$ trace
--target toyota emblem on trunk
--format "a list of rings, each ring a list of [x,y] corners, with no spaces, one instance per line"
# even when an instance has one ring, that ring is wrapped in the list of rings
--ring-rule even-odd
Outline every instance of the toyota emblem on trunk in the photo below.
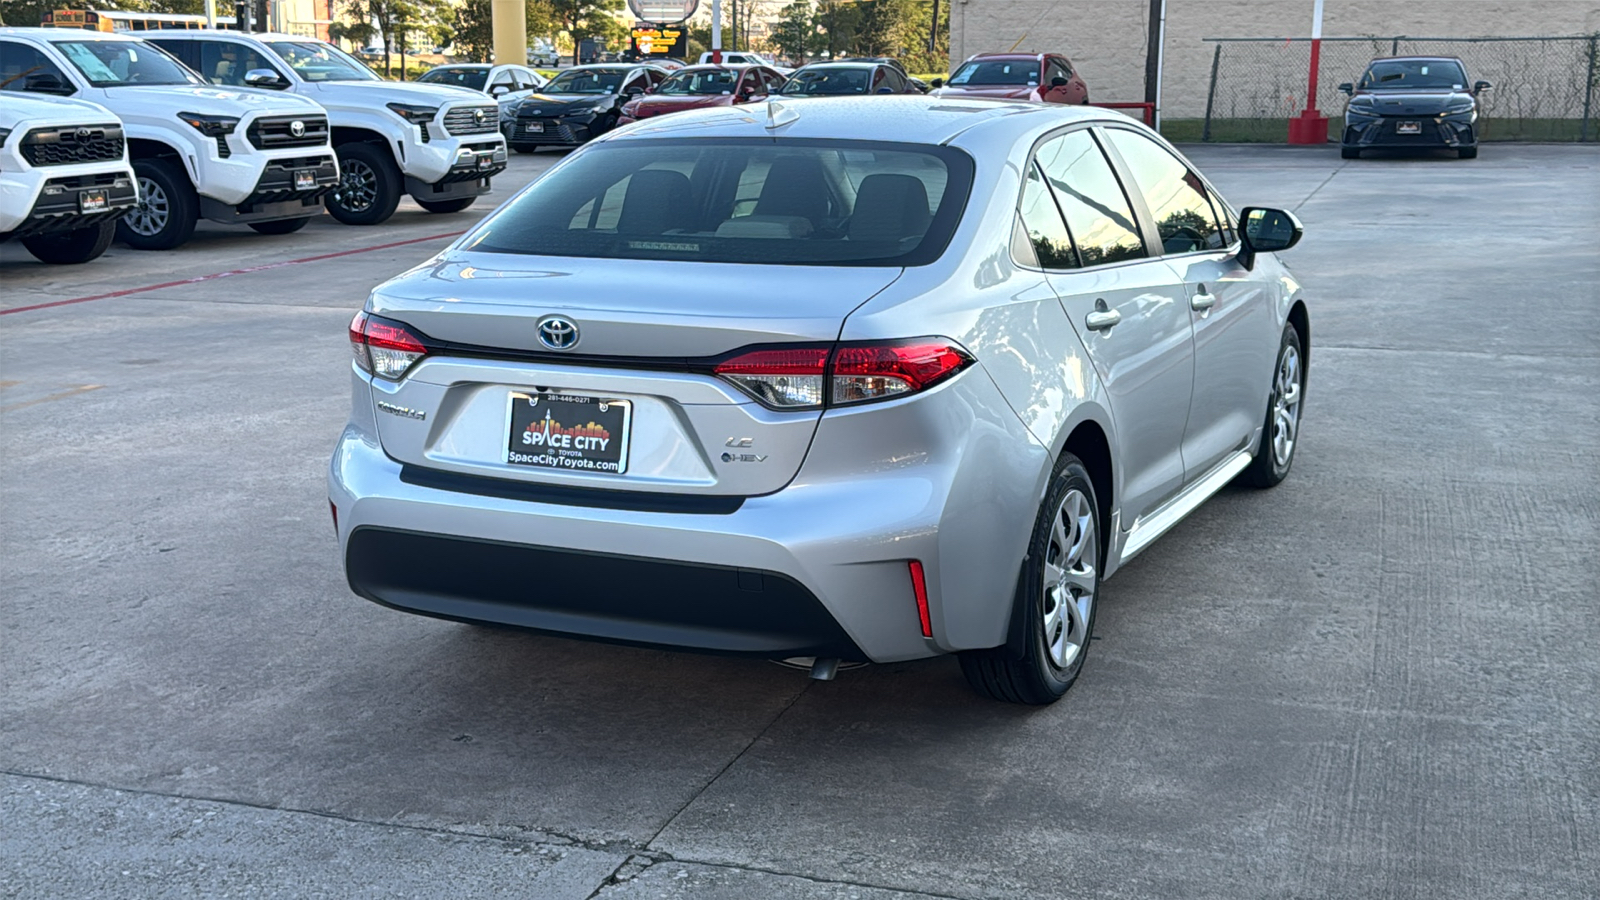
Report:
[[[292,136],[297,138],[302,137],[305,133],[305,125],[303,121],[295,120],[289,124],[289,130]]]
[[[538,323],[538,334],[540,342],[547,347],[554,350],[567,350],[576,346],[579,340],[579,332],[575,323],[561,316],[547,316]]]

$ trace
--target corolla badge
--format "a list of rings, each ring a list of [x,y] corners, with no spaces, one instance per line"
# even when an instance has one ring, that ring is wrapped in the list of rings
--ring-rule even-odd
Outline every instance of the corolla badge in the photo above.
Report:
[[[577,325],[570,320],[561,316],[551,315],[540,320],[537,327],[539,340],[547,348],[555,350],[570,350],[578,344],[580,337]]]

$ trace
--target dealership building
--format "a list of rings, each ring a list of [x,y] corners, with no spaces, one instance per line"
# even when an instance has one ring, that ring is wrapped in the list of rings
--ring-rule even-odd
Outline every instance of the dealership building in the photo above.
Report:
[[[1325,44],[1318,102],[1325,109],[1338,107],[1337,84],[1357,79],[1367,58],[1393,53],[1461,56],[1475,77],[1515,79],[1521,70],[1548,69],[1582,87],[1592,50],[1588,40],[1553,42],[1416,42],[1399,37],[1456,38],[1595,35],[1600,29],[1600,4],[1592,0],[1324,0],[1323,37],[1368,37],[1372,40]],[[1303,105],[1309,50],[1306,44],[1286,40],[1310,37],[1314,0],[1167,0],[1161,104],[1164,118],[1196,118],[1205,114],[1207,103],[1246,104],[1261,114],[1274,114]],[[1091,101],[1144,101],[1150,0],[952,0],[950,23],[951,70],[972,54],[1011,50],[1061,53],[1070,58],[1091,89]],[[1220,43],[1209,38],[1278,39]],[[1212,89],[1214,67],[1218,71],[1217,88]],[[1267,83],[1267,100],[1257,89]]]

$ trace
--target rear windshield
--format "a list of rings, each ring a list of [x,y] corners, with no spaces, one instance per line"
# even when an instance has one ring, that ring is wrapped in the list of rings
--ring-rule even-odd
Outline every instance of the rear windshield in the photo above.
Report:
[[[1359,90],[1451,89],[1460,91],[1466,87],[1466,75],[1458,63],[1448,60],[1394,60],[1374,62],[1362,77]]]
[[[897,143],[729,138],[608,141],[583,150],[493,215],[471,240],[467,249],[532,255],[769,264],[891,266],[928,264],[943,252],[966,203],[974,168],[970,157],[949,147]]]

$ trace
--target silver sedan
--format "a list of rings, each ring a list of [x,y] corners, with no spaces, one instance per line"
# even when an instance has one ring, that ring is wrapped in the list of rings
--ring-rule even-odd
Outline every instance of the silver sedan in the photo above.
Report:
[[[568,157],[432,260],[377,287],[350,327],[354,408],[330,464],[329,492],[350,586],[363,597],[408,612],[601,640],[811,661],[813,676],[830,678],[839,660],[887,662],[956,652],[973,687],[994,699],[1043,705],[1063,695],[1085,664],[1101,582],[1231,480],[1270,488],[1291,470],[1305,396],[1310,317],[1299,284],[1272,255],[1300,239],[1300,223],[1281,209],[1233,209],[1175,149],[1138,122],[1100,110],[900,96],[878,98],[869,117],[853,99],[779,102],[692,112],[622,128]]]

